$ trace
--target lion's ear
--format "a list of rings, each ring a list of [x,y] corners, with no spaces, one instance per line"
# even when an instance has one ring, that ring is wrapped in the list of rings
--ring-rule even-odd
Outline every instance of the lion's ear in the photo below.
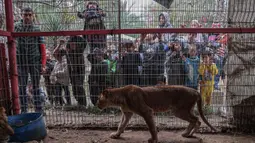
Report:
[[[5,108],[4,107],[0,107],[0,113],[2,113],[0,114],[5,113]]]
[[[104,97],[106,97],[107,99],[109,92],[106,88],[102,93]]]

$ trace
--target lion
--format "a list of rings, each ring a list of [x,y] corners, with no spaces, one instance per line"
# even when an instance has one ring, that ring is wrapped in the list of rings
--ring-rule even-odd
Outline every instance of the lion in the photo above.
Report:
[[[143,117],[150,131],[151,137],[148,141],[150,143],[158,143],[157,131],[153,117],[153,113],[160,112],[165,112],[171,110],[175,116],[179,118],[189,122],[189,124],[187,128],[182,135],[184,137],[192,137],[194,133],[200,127],[201,123],[197,117],[193,113],[194,107],[197,103],[198,110],[202,119],[212,130],[216,132],[216,130],[206,119],[203,113],[202,108],[202,99],[200,93],[194,89],[188,87],[182,86],[173,86],[165,85],[159,86],[141,87],[134,85],[128,85],[123,87],[117,88],[106,89],[101,93],[97,102],[97,107],[102,110],[108,107],[120,107],[122,112],[122,118],[117,130],[117,132],[111,134],[109,138],[118,139],[124,131],[129,121],[134,113],[139,115]]]
[[[7,116],[5,112],[6,112],[6,111],[4,107],[0,107],[0,142],[7,143],[8,140],[10,135],[14,135],[14,131],[8,123]]]

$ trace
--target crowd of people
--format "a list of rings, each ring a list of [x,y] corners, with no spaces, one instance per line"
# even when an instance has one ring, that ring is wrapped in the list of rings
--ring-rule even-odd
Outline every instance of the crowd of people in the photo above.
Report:
[[[198,90],[199,86],[205,106],[210,106],[212,93],[214,89],[219,90],[219,80],[225,78],[223,67],[224,65],[227,53],[227,35],[219,33],[201,34],[203,33],[190,33],[181,35],[177,33],[149,33],[142,34],[135,41],[127,40],[122,43],[120,48],[116,45],[107,43],[106,36],[91,35],[77,36],[71,36],[61,40],[52,53],[46,48],[44,37],[39,36],[35,37],[17,37],[17,60],[18,70],[19,92],[22,113],[27,112],[28,100],[28,93],[26,89],[28,85],[28,73],[30,76],[30,86],[36,112],[43,112],[43,105],[45,98],[41,97],[47,95],[41,94],[41,90],[39,86],[41,75],[43,75],[48,98],[51,104],[63,106],[72,106],[71,95],[73,95],[77,101],[79,106],[87,106],[86,96],[90,96],[91,101],[95,105],[100,92],[109,87],[117,87],[132,84],[140,86],[161,86],[166,84],[171,85],[183,85]],[[84,30],[93,28],[100,29],[106,29],[101,19],[106,15],[95,2],[88,2],[86,8],[88,9],[77,14],[79,18],[85,19],[85,23]],[[27,32],[40,31],[39,27],[34,23],[34,11],[30,8],[24,8],[22,11],[22,19],[15,24],[15,32]],[[158,28],[172,28],[168,13],[164,12],[158,16],[159,25]],[[86,69],[89,65],[84,61],[86,57],[91,65],[91,69],[88,76],[88,80],[90,95],[86,95],[84,81],[86,73]],[[192,20],[189,26],[192,28],[200,28],[201,24],[196,20]],[[84,51],[88,46],[90,49],[87,57],[84,56]],[[220,26],[218,23],[213,23],[211,27]],[[62,97],[62,91],[64,91],[65,98]],[[68,85],[71,85],[71,91]],[[93,22],[90,22],[91,18]]]

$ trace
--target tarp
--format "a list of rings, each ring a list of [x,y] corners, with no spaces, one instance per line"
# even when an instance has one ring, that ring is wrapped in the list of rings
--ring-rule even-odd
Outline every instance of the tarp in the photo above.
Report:
[[[174,0],[154,0],[154,1],[167,8],[168,9],[169,9]]]

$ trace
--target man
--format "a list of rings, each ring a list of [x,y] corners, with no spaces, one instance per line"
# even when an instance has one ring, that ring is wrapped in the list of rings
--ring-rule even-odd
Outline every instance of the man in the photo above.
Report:
[[[46,49],[43,41],[43,37],[37,36],[38,37],[33,36],[29,37],[20,37],[16,38],[17,42],[17,60],[18,72],[19,92],[21,108],[21,113],[26,113],[27,111],[27,101],[26,88],[28,80],[28,75],[30,74],[31,81],[33,86],[33,95],[35,100],[34,103],[37,103],[37,100],[40,100],[40,91],[39,86],[41,73],[45,73],[46,57]],[[22,15],[22,19],[16,23],[15,24],[15,32],[36,32],[40,31],[39,27],[34,24],[34,13],[32,9],[30,8],[25,8],[21,11]],[[38,112],[42,112],[42,106],[40,105],[35,105],[35,111]]]
[[[81,19],[84,19],[85,21],[84,26],[84,30],[95,30],[106,29],[104,24],[103,17],[107,16],[101,8],[99,8],[99,4],[95,1],[90,1],[86,3],[86,9],[82,12],[78,12],[77,16]],[[88,43],[90,48],[90,53],[92,53],[93,52],[95,48],[103,49],[106,48],[106,35],[83,35],[84,39],[87,40]]]

